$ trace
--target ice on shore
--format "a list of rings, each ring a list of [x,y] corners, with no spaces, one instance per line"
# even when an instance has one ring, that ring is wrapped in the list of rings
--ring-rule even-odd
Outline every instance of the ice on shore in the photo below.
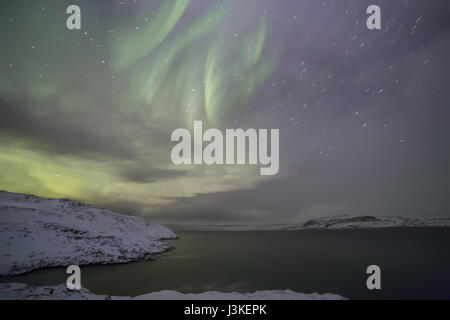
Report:
[[[323,294],[314,293],[310,294],[300,293],[289,290],[272,290],[256,291],[252,293],[236,293],[238,292],[227,293],[212,291],[196,294],[185,294],[175,291],[163,291],[150,293],[134,297],[118,296],[95,295],[84,288],[78,291],[71,291],[67,289],[66,285],[62,285],[49,287],[34,287],[16,283],[0,283],[0,300],[132,300],[227,300],[345,300],[345,298],[339,295],[327,293]]]
[[[79,265],[121,263],[149,258],[153,255],[167,250],[169,246],[163,239],[177,238],[175,234],[169,229],[163,226],[150,223],[142,218],[124,215],[109,210],[96,208],[72,200],[56,199],[49,199],[28,195],[0,192],[0,276],[19,274],[45,267],[68,266],[74,264]]]

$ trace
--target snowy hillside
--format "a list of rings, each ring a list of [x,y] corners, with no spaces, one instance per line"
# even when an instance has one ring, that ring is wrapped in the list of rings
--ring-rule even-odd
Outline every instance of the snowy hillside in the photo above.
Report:
[[[168,249],[168,244],[161,240],[177,237],[172,231],[163,226],[152,224],[141,218],[119,214],[108,210],[91,207],[75,201],[59,199],[47,199],[29,195],[16,194],[0,191],[0,276],[18,274],[44,267],[96,264],[122,263],[140,259],[147,259],[152,255]]]
[[[225,293],[212,291],[196,294],[185,294],[170,290],[150,293],[134,297],[96,295],[83,288],[79,291],[69,291],[65,285],[54,286],[50,287],[32,287],[24,284],[12,283],[0,283],[0,300],[101,300],[127,300],[131,299],[140,300],[346,300],[342,296],[328,293],[324,294],[320,294],[314,293],[310,294],[300,293],[289,290],[270,290],[258,291],[251,293]]]

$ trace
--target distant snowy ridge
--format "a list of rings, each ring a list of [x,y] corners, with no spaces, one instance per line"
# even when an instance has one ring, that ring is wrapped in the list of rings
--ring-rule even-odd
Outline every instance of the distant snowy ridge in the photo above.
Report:
[[[422,218],[383,217],[365,216],[356,216],[356,217],[341,215],[343,216],[325,217],[309,220],[303,223],[293,224],[252,225],[194,225],[173,225],[169,226],[174,230],[181,231],[271,231],[321,229],[359,229],[382,228],[387,228],[404,227],[409,228],[432,227],[450,227],[450,217],[435,217],[431,216]]]
[[[357,217],[343,216],[339,216],[337,217],[327,217],[311,220],[308,221],[302,224],[290,226],[283,229],[288,230],[319,229],[353,229],[376,228],[410,227],[450,227],[450,217],[446,218],[445,217],[439,218],[434,217],[418,218],[386,217],[362,216]]]
[[[128,300],[132,299],[137,300],[346,300],[342,296],[328,293],[324,294],[313,293],[309,294],[300,293],[289,290],[268,290],[258,291],[251,293],[236,293],[238,292],[227,293],[212,291],[196,294],[185,294],[175,291],[164,291],[149,293],[135,297],[117,296],[96,295],[83,288],[79,291],[69,291],[65,285],[46,287],[34,287],[16,283],[0,283],[0,300]]]
[[[142,218],[123,215],[109,210],[96,208],[72,200],[56,199],[48,199],[35,196],[11,193],[0,191],[0,276],[19,274],[40,268],[60,266],[98,264],[123,263],[135,260],[148,259],[152,255],[165,251],[170,247],[163,240],[177,237],[170,229],[163,226],[150,223]]]

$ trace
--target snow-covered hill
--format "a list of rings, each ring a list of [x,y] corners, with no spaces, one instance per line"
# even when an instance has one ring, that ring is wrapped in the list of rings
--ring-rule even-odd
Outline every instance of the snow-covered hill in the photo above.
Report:
[[[308,294],[296,292],[289,290],[268,290],[258,291],[251,293],[236,293],[238,292],[227,293],[212,291],[196,294],[185,294],[175,291],[163,291],[150,293],[134,297],[96,295],[84,288],[78,291],[71,291],[67,289],[66,285],[62,285],[49,287],[32,287],[24,284],[12,283],[0,283],[0,300],[96,300],[127,300],[131,299],[140,300],[345,300],[345,298],[339,295],[327,293],[323,294],[312,293]]]
[[[168,249],[168,244],[162,240],[177,237],[174,233],[166,227],[150,223],[141,218],[119,214],[109,210],[96,208],[72,200],[56,199],[49,199],[28,195],[10,193],[0,191],[0,275],[11,275],[23,273],[43,267],[96,264],[121,263],[142,259],[148,259],[151,255],[162,252]]]

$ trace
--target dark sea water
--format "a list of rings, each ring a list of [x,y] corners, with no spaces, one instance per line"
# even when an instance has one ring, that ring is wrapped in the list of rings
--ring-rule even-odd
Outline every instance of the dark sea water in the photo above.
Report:
[[[183,292],[201,292],[210,290],[247,292],[256,290],[279,289],[289,289],[300,292],[336,293],[351,299],[402,299],[406,298],[421,299],[450,299],[450,228],[433,228],[410,229],[335,230],[281,231],[265,232],[178,232],[180,239],[171,241],[175,249],[160,255],[151,261],[114,265],[82,267],[82,285],[97,294],[133,296],[159,290],[175,290]],[[54,285],[65,283],[66,277],[64,268],[51,268],[20,276],[1,278],[0,282],[18,282],[36,285]],[[379,265],[381,269],[381,290],[371,291],[366,288],[366,267],[373,264]]]

